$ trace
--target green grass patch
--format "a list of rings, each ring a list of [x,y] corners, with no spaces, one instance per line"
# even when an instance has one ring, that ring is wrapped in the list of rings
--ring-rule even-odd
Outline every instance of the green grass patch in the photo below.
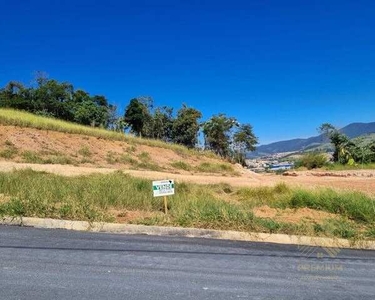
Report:
[[[137,167],[138,165],[138,161],[132,157],[128,154],[125,154],[125,153],[121,155],[119,159],[122,163],[128,164],[134,167]]]
[[[322,189],[324,190],[314,191],[296,190],[286,199],[284,199],[283,203],[286,207],[297,208],[307,207],[312,209],[321,210],[332,213],[342,215],[352,220],[361,222],[370,223],[375,222],[375,203],[373,199],[359,192],[341,192],[341,193],[328,189]]]
[[[208,185],[200,185],[185,183],[176,183],[176,195],[169,197],[169,215],[163,216],[163,199],[152,197],[151,181],[132,177],[121,172],[74,177],[66,177],[28,170],[0,173],[0,195],[4,196],[0,204],[0,215],[46,217],[77,220],[100,221],[113,221],[114,217],[109,212],[112,208],[120,211],[133,210],[157,213],[153,217],[138,219],[134,223],[154,225],[163,225],[276,233],[299,234],[338,237],[353,239],[375,239],[375,225],[373,205],[374,200],[361,194],[345,193],[324,190],[320,192],[294,190],[282,184],[272,188],[257,188],[251,189],[235,188],[226,184]],[[336,213],[338,218],[328,219],[319,224],[302,222],[297,224],[279,222],[273,219],[256,217],[253,213],[253,207],[263,203],[273,206],[294,208],[307,207]]]
[[[295,166],[296,168],[303,167],[307,168],[309,170],[319,168],[321,168],[328,164],[328,160],[327,155],[323,153],[319,153],[313,152],[312,153],[308,153],[304,154],[301,158],[296,161]]]
[[[217,163],[206,162],[202,163],[197,167],[196,168],[197,171],[205,173],[218,173],[225,174],[238,175],[238,172],[236,172],[231,164],[227,163]]]
[[[1,150],[0,151],[0,156],[1,158],[10,159],[14,158],[18,153],[19,152],[18,150],[12,142],[8,140],[5,140],[4,143],[5,147],[6,145],[5,149]]]
[[[62,154],[59,154],[55,155],[51,155],[46,158],[43,158],[43,163],[46,164],[59,164],[63,165],[72,164],[76,164],[76,161],[73,159],[69,157]]]
[[[23,151],[21,155],[24,162],[29,163],[35,163],[40,164],[44,163],[44,161],[42,157],[38,153],[34,151],[29,151],[29,150],[27,151]]]
[[[112,164],[120,163],[129,165],[134,169],[143,169],[155,171],[161,171],[164,169],[151,161],[151,158],[148,153],[144,152],[141,153],[138,157],[140,161],[139,161],[131,156],[127,153],[120,154],[112,151],[109,151],[106,156],[106,159],[107,163]]]
[[[144,152],[140,153],[137,157],[143,162],[147,162],[147,161],[151,160],[151,158],[148,152]]]
[[[292,190],[284,183],[280,183],[273,187],[268,187],[246,188],[239,188],[236,192],[236,198],[240,201],[245,205],[249,207],[253,207],[267,204],[272,207],[276,207],[281,208],[282,206],[286,207],[285,203],[292,194]]]
[[[14,158],[18,153],[18,149],[14,147],[9,147],[0,151],[0,156],[1,158],[10,159]]]
[[[106,159],[107,163],[111,164],[115,164],[119,162],[119,160],[116,153],[112,151],[109,151],[106,155]]]
[[[375,170],[375,163],[362,164],[348,165],[344,165],[339,163],[335,163],[333,164],[329,164],[324,167],[325,170],[339,171],[358,170]]]
[[[86,158],[88,158],[92,156],[92,153],[89,147],[87,146],[83,146],[78,150],[78,154]]]
[[[193,168],[188,164],[182,161],[175,161],[170,164],[173,168],[187,171],[191,171]]]

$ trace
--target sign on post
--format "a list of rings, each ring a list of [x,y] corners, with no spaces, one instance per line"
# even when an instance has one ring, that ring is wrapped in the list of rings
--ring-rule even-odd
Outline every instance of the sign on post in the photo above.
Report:
[[[154,197],[167,196],[176,194],[175,193],[174,184],[174,180],[164,180],[162,181],[153,181],[153,193]]]
[[[174,195],[175,193],[175,189],[174,180],[163,180],[161,181],[153,181],[153,196],[156,197],[164,197],[164,205],[165,213],[167,214],[168,209],[167,200],[167,196]]]

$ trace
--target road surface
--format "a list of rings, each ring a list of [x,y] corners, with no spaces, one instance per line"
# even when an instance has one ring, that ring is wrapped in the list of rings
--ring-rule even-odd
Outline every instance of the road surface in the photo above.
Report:
[[[316,248],[300,248],[296,246],[169,237],[134,236],[106,234],[0,226],[0,299],[170,299],[278,299],[374,299],[375,291],[375,252],[371,251],[335,250],[328,250]]]

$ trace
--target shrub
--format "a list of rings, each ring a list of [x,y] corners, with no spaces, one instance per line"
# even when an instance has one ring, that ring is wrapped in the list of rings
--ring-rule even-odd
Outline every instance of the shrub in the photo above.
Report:
[[[23,160],[27,163],[42,163],[44,162],[42,158],[41,158],[39,154],[33,151],[24,151],[22,154],[22,156]]]
[[[7,159],[11,159],[15,157],[17,155],[18,151],[15,147],[10,147],[1,151],[0,152],[0,157]]]
[[[327,159],[326,155],[325,155],[321,153],[310,153],[303,155],[301,159],[296,162],[296,167],[305,167],[310,170],[313,169],[320,168],[324,166],[328,163],[328,159]]]
[[[191,171],[192,169],[190,165],[182,161],[176,161],[172,163],[171,162],[171,166],[174,168],[183,170],[187,171]]]
[[[199,172],[210,173],[229,173],[234,174],[236,173],[234,169],[230,164],[220,163],[215,163],[203,162],[205,163],[201,163],[197,168],[197,169]]]
[[[92,155],[92,154],[88,146],[84,146],[78,151],[78,155],[79,154],[84,157],[91,157]]]

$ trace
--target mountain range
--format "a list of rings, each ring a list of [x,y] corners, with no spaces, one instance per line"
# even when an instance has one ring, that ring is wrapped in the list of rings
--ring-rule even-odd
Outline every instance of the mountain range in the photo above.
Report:
[[[249,157],[256,157],[269,155],[278,153],[289,152],[296,152],[303,151],[321,146],[329,142],[327,138],[323,135],[319,135],[314,137],[306,138],[299,138],[295,139],[276,142],[270,144],[264,145],[257,147],[256,151],[249,154]],[[370,123],[352,123],[340,129],[340,131],[346,135],[351,139],[364,135],[375,133],[375,122]]]

